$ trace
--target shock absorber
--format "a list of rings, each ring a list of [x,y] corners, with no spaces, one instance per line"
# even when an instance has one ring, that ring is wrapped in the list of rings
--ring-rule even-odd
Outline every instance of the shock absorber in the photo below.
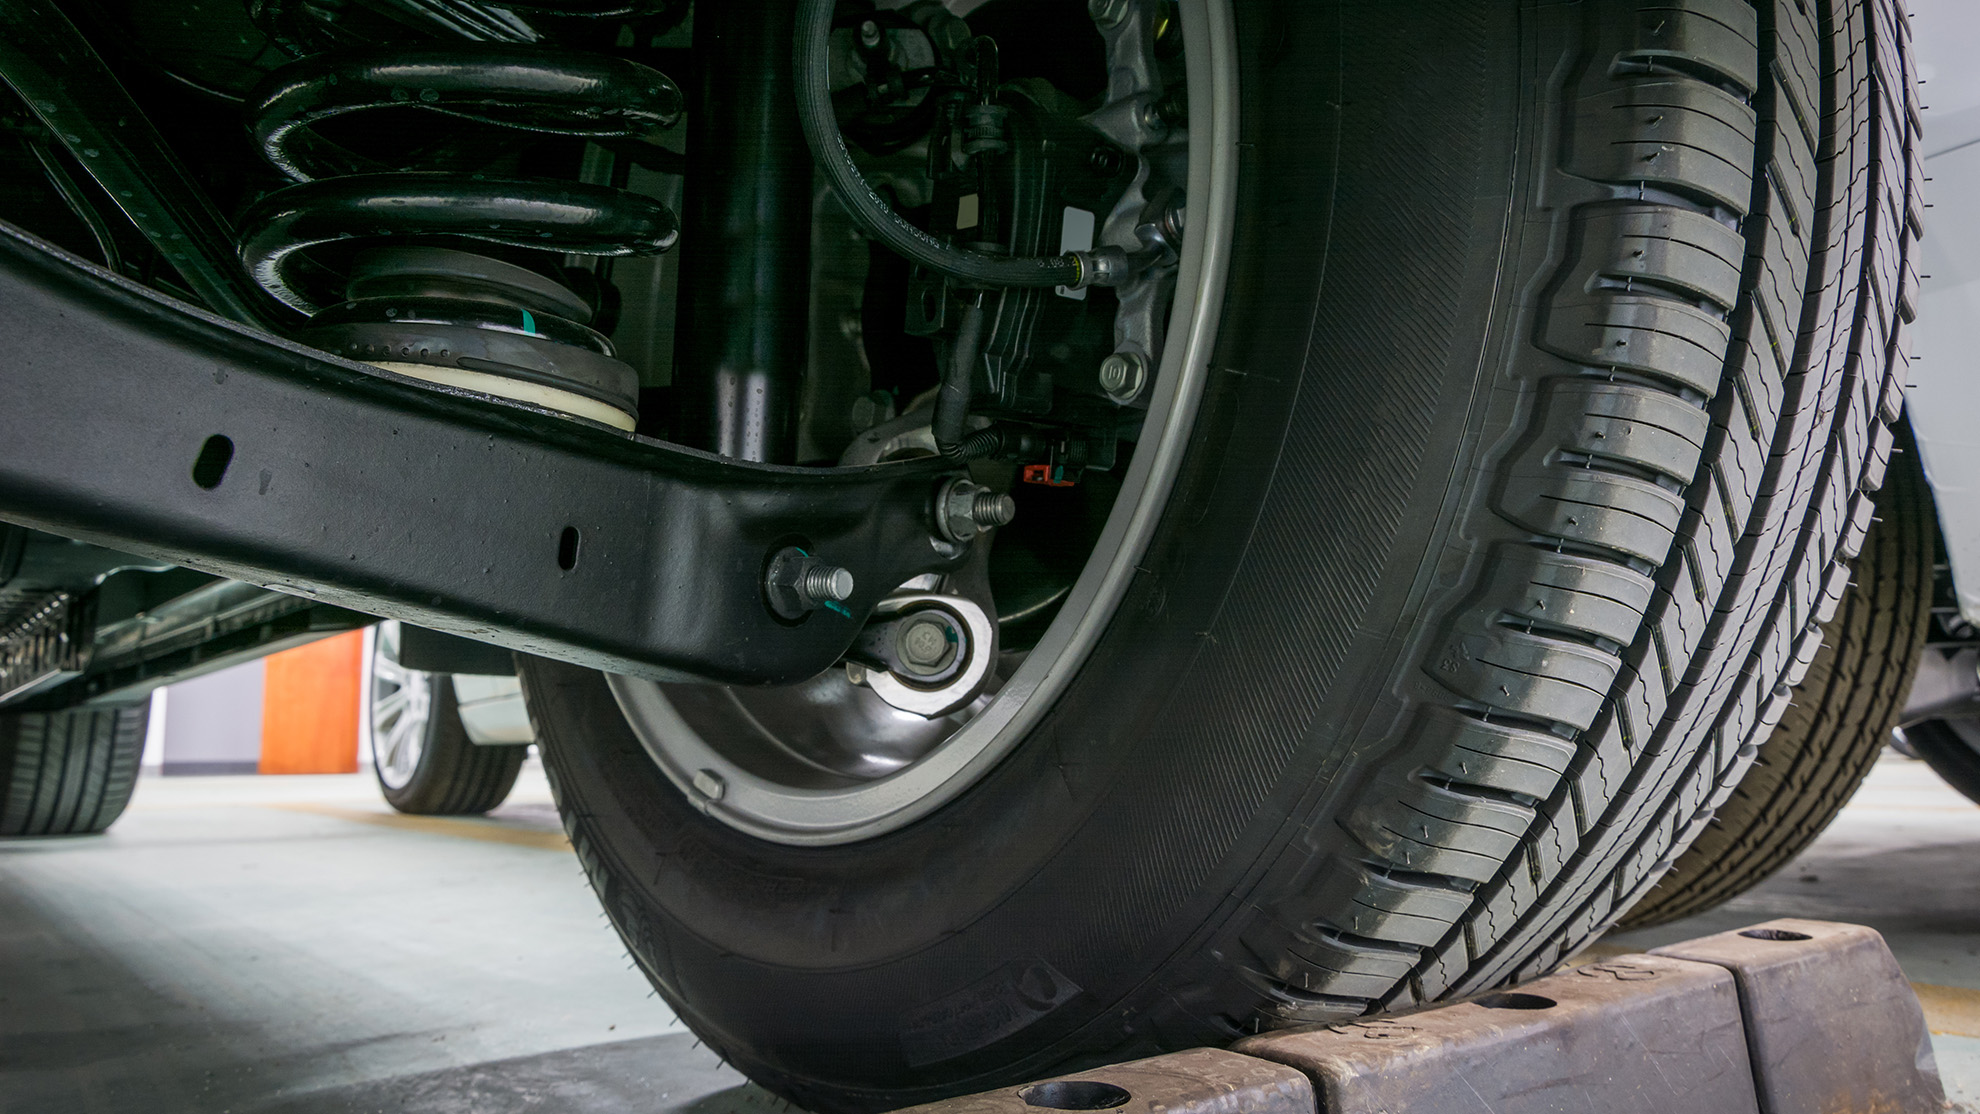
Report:
[[[328,139],[316,126],[351,114],[406,108],[513,129],[606,141],[632,139],[680,120],[682,93],[665,75],[628,60],[559,48],[479,43],[470,46],[355,49],[310,56],[273,71],[248,99],[248,128],[262,155],[293,183],[253,204],[241,221],[240,257],[258,285],[309,319],[296,338],[327,351],[410,376],[529,402],[624,429],[635,427],[638,377],[591,324],[593,307],[563,282],[535,269],[462,246],[474,242],[555,253],[606,256],[663,252],[678,240],[677,217],[661,202],[619,189],[568,181],[410,170],[377,161]],[[332,271],[310,255],[310,248],[359,240],[346,268]]]

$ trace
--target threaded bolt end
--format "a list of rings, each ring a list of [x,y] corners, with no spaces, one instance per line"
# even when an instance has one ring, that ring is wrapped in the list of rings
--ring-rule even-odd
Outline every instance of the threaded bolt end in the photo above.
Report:
[[[971,517],[978,526],[987,528],[1006,525],[1014,520],[1017,507],[1014,499],[1011,495],[985,491],[975,495],[971,508]]]
[[[821,565],[805,570],[800,587],[803,594],[815,601],[843,602],[851,597],[855,588],[853,575],[844,568]]]

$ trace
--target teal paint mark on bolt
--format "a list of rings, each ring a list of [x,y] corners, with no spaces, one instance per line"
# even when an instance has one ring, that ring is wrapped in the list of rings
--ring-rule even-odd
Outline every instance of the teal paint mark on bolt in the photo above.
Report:
[[[848,618],[852,617],[851,612],[839,603],[831,601],[824,601],[823,606],[830,610]]]

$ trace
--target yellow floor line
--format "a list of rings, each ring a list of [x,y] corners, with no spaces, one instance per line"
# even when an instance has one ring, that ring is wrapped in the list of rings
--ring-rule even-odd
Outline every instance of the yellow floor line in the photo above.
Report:
[[[1914,982],[1912,986],[1924,1010],[1928,1030],[1936,1034],[1980,1038],[1980,990]]]
[[[570,844],[562,832],[507,827],[487,820],[447,817],[414,816],[393,812],[379,812],[304,802],[268,803],[264,807],[308,813],[391,828],[544,849],[570,851]]]

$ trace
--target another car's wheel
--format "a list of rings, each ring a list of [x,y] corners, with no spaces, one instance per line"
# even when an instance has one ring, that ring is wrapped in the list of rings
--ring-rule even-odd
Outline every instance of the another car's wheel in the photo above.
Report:
[[[78,708],[46,712],[0,712],[0,837],[85,834],[105,831],[124,811],[137,781],[148,721],[149,705]]]
[[[523,685],[571,839],[632,955],[693,1030],[752,1077],[814,1111],[881,1110],[1088,1063],[1466,994],[1549,969],[1622,915],[1698,834],[1788,705],[1865,535],[1902,395],[1891,365],[1913,297],[1915,118],[1900,15],[1891,1],[1749,5],[1738,0],[1349,4],[1288,0],[1184,0],[1190,176],[1184,264],[1147,419],[1073,587],[974,705],[925,718],[882,703],[838,669],[790,690],[723,689],[607,678],[573,665],[526,662]],[[998,548],[1063,492],[1021,489],[1017,519]]]
[[[1658,884],[1621,922],[1623,929],[1661,924],[1712,908],[1756,886],[1799,854],[1834,820],[1872,768],[1904,708],[1930,625],[1936,528],[1931,495],[1914,451],[1895,456],[1851,583],[1835,616],[1825,625],[1823,642],[1778,726],[1761,747],[1751,768],[1714,812],[1712,822]]]
[[[1923,760],[1951,787],[1980,804],[1980,635],[1960,616],[1949,582],[1949,570],[1943,565],[1933,641],[1928,642],[1917,683],[1900,727],[1893,732],[1892,744],[1903,753]]]
[[[400,624],[388,622],[380,624],[374,637],[369,676],[368,707],[373,769],[384,797],[399,812],[434,815],[481,814],[499,805],[511,791],[527,751],[526,745],[476,745],[463,724],[452,676],[406,668],[399,660]]]

